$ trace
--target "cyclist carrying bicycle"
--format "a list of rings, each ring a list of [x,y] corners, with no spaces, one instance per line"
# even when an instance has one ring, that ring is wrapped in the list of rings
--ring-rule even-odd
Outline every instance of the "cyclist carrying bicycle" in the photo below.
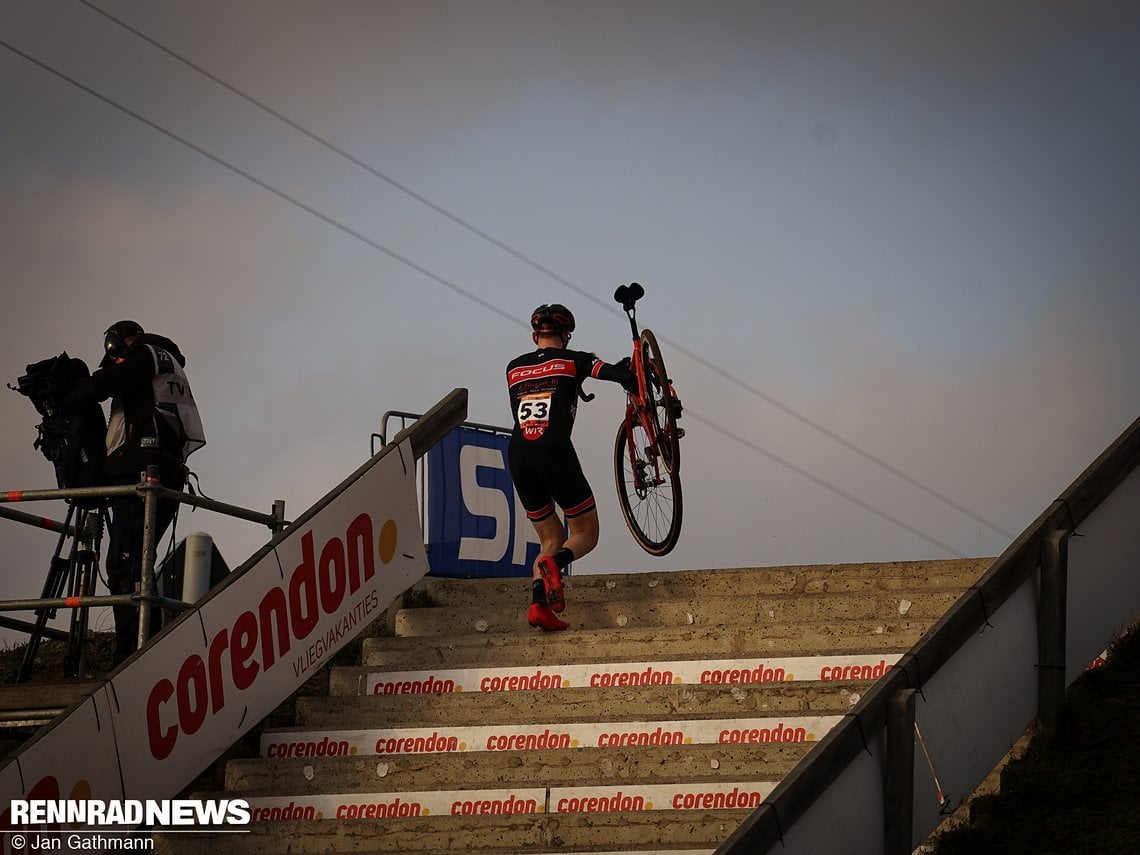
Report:
[[[514,422],[508,453],[509,466],[517,494],[540,540],[540,553],[533,568],[532,601],[527,615],[530,625],[548,631],[566,630],[567,624],[555,615],[564,611],[565,603],[561,574],[570,562],[587,554],[598,544],[599,522],[593,492],[583,472],[571,438],[579,394],[585,379],[594,378],[618,383],[628,390],[637,388],[628,358],[617,364],[607,364],[591,353],[566,349],[576,324],[572,312],[561,304],[543,304],[531,314],[532,338],[538,348],[513,359],[507,366],[506,375]],[[554,505],[561,507],[570,531],[568,538]]]

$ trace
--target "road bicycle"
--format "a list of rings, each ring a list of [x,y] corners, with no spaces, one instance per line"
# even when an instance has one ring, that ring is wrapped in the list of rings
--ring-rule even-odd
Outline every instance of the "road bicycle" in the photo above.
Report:
[[[676,546],[681,529],[683,505],[680,478],[680,441],[685,431],[677,425],[682,408],[667,372],[657,340],[650,329],[639,331],[636,318],[636,303],[645,293],[641,284],[632,283],[617,288],[613,298],[622,305],[630,323],[633,345],[630,367],[637,380],[636,392],[627,392],[626,414],[617,432],[614,455],[614,472],[618,496],[627,525],[638,544],[648,553],[659,557],[668,553]]]

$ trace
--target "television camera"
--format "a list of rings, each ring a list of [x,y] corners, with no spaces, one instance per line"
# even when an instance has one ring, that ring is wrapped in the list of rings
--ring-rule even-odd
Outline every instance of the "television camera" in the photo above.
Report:
[[[65,410],[61,402],[76,384],[91,376],[86,362],[64,353],[27,365],[25,374],[9,387],[28,398],[42,418],[33,445],[54,467],[58,487],[65,490],[99,486],[103,481],[106,423],[102,407],[95,401],[75,411]],[[67,498],[69,507],[63,529],[50,563],[42,594],[45,599],[93,595],[99,574],[98,565],[106,498],[96,497]],[[73,610],[64,665],[66,678],[79,678],[84,672],[84,647],[82,642],[87,630],[87,608]],[[38,608],[23,661],[16,674],[17,682],[28,680],[48,621],[55,617],[56,609]]]

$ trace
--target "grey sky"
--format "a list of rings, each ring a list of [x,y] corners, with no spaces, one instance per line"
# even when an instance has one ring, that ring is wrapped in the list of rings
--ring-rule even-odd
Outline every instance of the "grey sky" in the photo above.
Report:
[[[273,118],[75,0],[7,1],[0,8],[0,39],[316,211],[318,217],[0,46],[0,275],[6,307],[0,359],[10,383],[27,363],[64,350],[95,363],[106,325],[127,316],[182,345],[210,443],[191,460],[210,496],[263,509],[281,497],[295,516],[360,463],[385,410],[423,411],[456,385],[470,388],[472,420],[507,423],[502,366],[530,344],[523,322],[535,304],[559,299],[579,315],[575,344],[614,361],[627,351],[625,323],[558,279],[607,304],[615,285],[638,279],[648,288],[640,319],[663,337],[1008,532],[1018,533],[1136,417],[1140,387],[1139,260],[1140,9],[1129,3],[334,2],[99,2],[98,6],[546,269],[551,277]],[[841,445],[667,344],[665,356],[691,418],[685,423],[685,532],[673,555],[654,560],[636,548],[619,518],[609,466],[621,395],[606,385],[580,414],[576,439],[602,509],[602,542],[578,572],[912,559],[998,553],[1009,540]],[[51,467],[31,449],[36,413],[18,394],[2,394],[4,489],[52,486]],[[6,566],[0,597],[38,593],[53,538],[3,521]],[[184,513],[178,531],[211,530],[232,565],[266,540],[262,529]],[[496,308],[491,311],[437,281],[442,280]]]

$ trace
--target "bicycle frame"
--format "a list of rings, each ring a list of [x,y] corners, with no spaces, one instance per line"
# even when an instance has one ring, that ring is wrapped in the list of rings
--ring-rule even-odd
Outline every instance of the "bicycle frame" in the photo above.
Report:
[[[628,527],[638,544],[652,555],[661,556],[672,550],[679,536],[682,517],[682,496],[679,476],[680,454],[679,441],[684,432],[675,424],[680,415],[680,403],[672,386],[657,340],[650,329],[640,330],[636,318],[636,302],[645,294],[638,282],[618,287],[613,298],[623,306],[629,320],[633,347],[630,368],[636,378],[635,388],[627,393],[626,412],[615,439],[614,472],[619,501]]]
[[[637,465],[636,456],[633,452],[633,429],[636,422],[642,426],[649,440],[648,456],[653,464],[652,483],[657,484],[663,483],[659,430],[651,414],[651,407],[647,402],[649,395],[647,375],[641,343],[641,333],[636,322],[636,306],[632,304],[623,306],[629,320],[633,345],[631,368],[637,379],[638,394],[627,392],[626,425],[627,446],[629,450],[630,464],[635,476],[635,488],[639,496],[644,497],[647,489],[646,473],[643,467]]]

